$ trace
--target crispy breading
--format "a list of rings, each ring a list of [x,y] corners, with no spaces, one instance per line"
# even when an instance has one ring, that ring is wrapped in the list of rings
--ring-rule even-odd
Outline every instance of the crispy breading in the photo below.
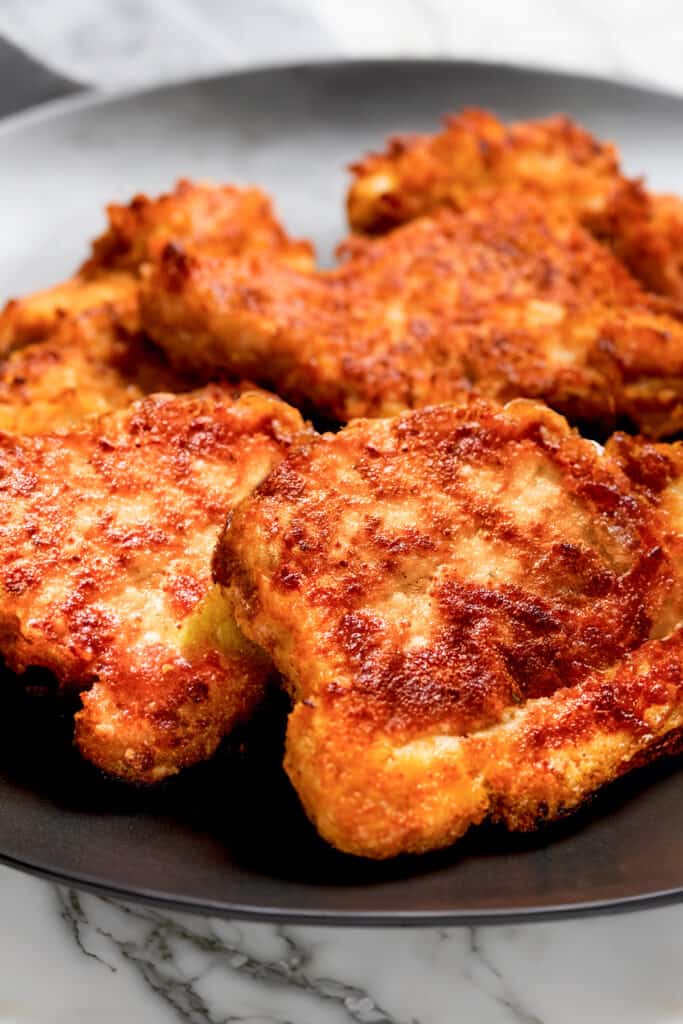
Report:
[[[391,138],[384,153],[370,154],[351,167],[355,178],[347,196],[347,210],[352,230],[373,235],[444,206],[464,210],[480,190],[496,187],[530,190],[571,213],[598,238],[610,244],[619,257],[648,288],[683,302],[683,208],[675,198],[649,194],[638,180],[626,177],[620,169],[617,151],[613,144],[600,142],[564,115],[506,125],[489,112],[471,109],[446,119],[441,133]]]
[[[269,199],[258,189],[194,184],[181,180],[173,192],[153,199],[138,195],[126,206],[113,205],[108,208],[109,228],[93,245],[93,254],[75,278],[46,291],[9,302],[0,316],[0,352],[11,353],[0,366],[0,429],[34,433],[76,423],[87,415],[117,409],[149,392],[186,390],[193,385],[193,377],[172,372],[162,355],[139,333],[139,278],[147,261],[171,239],[180,239],[209,253],[236,255],[249,251],[264,252],[304,269],[312,263],[310,244],[289,239],[276,217]]]
[[[633,198],[632,190],[626,189],[617,196],[612,206],[612,236],[616,253],[624,261],[635,276],[654,292],[683,302],[683,200],[673,195],[647,195],[647,204],[644,211],[642,203]]]
[[[345,421],[355,416],[380,416],[462,396],[473,389],[500,401],[520,396],[541,398],[573,419],[609,428],[616,416],[629,417],[643,432],[665,436],[683,427],[683,325],[660,308],[605,247],[596,242],[573,218],[529,194],[497,192],[481,196],[461,215],[444,209],[434,216],[421,218],[375,240],[353,240],[346,248],[346,263],[329,271],[301,273],[263,257],[227,261],[168,245],[142,291],[143,326],[177,365],[209,376],[219,371],[252,376],[297,404],[309,404],[324,414]]]
[[[212,590],[210,566],[213,548],[228,511],[268,474],[304,426],[298,413],[273,396],[252,389],[242,394],[215,386],[185,396],[157,395],[70,432],[25,438],[0,433],[0,651],[13,672],[37,665],[52,671],[65,689],[87,689],[77,721],[76,742],[85,756],[106,771],[132,781],[153,782],[211,754],[221,739],[260,699],[271,667],[231,625],[218,594]]]
[[[445,117],[443,130],[433,135],[398,136],[390,139],[384,153],[369,154],[351,167],[355,178],[347,196],[347,211],[352,229],[361,233],[377,234],[446,205],[459,210],[467,207],[476,191],[497,187],[531,189],[547,200],[557,200],[590,228],[602,227],[613,193],[625,184],[614,145],[601,143],[565,116],[505,125],[492,112],[468,108],[457,115]]]
[[[150,393],[187,391],[192,384],[189,378],[172,370],[161,352],[139,334],[128,334],[121,326],[115,313],[107,306],[64,318],[44,340],[12,352],[0,365],[0,430],[23,434],[38,434],[61,428],[74,426],[87,417],[124,407]]]
[[[91,255],[74,278],[52,288],[18,299],[10,300],[0,315],[0,354],[48,336],[63,318],[105,305],[115,314],[120,325],[132,333],[139,329],[138,302],[138,278],[144,267],[169,242],[179,240],[214,254],[238,256],[246,251],[264,251],[302,269],[312,267],[313,255],[310,243],[289,238],[276,216],[269,198],[258,189],[193,183],[182,179],[171,192],[152,199],[138,194],[126,205],[112,204],[107,209],[109,224],[107,230],[93,242]]]
[[[241,630],[270,655],[291,689],[295,705],[288,724],[285,766],[309,816],[326,839],[346,852],[376,858],[446,846],[487,815],[523,830],[575,808],[598,787],[655,755],[683,724],[683,577],[679,555],[683,523],[682,449],[656,479],[635,485],[624,452],[618,459],[570,430],[565,420],[540,404],[519,399],[505,408],[474,399],[466,406],[437,406],[385,420],[361,420],[292,452],[233,513],[214,557],[214,578],[225,588]]]
[[[0,356],[50,337],[61,325],[64,320],[74,318],[96,309],[106,309],[122,329],[134,332],[139,329],[138,286],[130,274],[116,271],[91,277],[77,276],[51,288],[19,298],[9,300],[0,314]]]
[[[246,251],[276,254],[291,265],[306,269],[313,265],[313,249],[309,241],[290,239],[275,214],[270,198],[258,188],[193,182],[181,178],[173,192],[152,199],[139,193],[126,205],[112,204],[107,207],[109,225],[105,233],[94,241],[91,256],[80,271],[86,274],[115,270],[137,273],[142,265],[159,254],[167,243],[179,240],[199,246],[205,251],[220,255],[238,255]]]

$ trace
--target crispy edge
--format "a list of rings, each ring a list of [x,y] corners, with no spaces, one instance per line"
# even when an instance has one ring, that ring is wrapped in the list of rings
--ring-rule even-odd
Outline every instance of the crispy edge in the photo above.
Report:
[[[600,143],[583,128],[564,115],[506,125],[488,110],[466,109],[459,114],[445,117],[442,131],[432,135],[397,136],[390,139],[384,152],[370,154],[350,166],[354,179],[347,195],[347,214],[353,232],[377,234],[446,205],[458,210],[466,208],[474,191],[492,187],[535,189],[548,200],[558,194],[562,202],[578,211],[583,222],[599,229],[613,190],[626,182],[620,171],[617,151],[611,143]]]
[[[314,258],[311,242],[290,238],[275,214],[271,200],[261,189],[193,182],[182,178],[171,192],[152,198],[139,193],[127,204],[112,204],[107,207],[108,227],[93,243],[91,255],[74,277],[58,285],[8,302],[0,314],[0,357],[24,345],[39,341],[51,334],[65,317],[75,316],[100,306],[107,306],[123,328],[132,333],[140,331],[138,287],[147,264],[166,245],[178,240],[216,254],[235,254],[245,251],[263,251],[301,270],[312,270]]]
[[[74,427],[86,418],[122,408],[150,393],[188,391],[194,382],[188,376],[179,374],[171,368],[160,349],[138,334],[130,334],[122,328],[115,313],[107,306],[90,309],[78,315],[64,317],[45,338],[12,351],[0,364],[0,429],[25,435],[40,434],[59,429]]]
[[[154,701],[144,690],[133,695],[122,694],[115,675],[109,670],[81,694],[82,707],[75,716],[74,742],[83,757],[106,774],[134,784],[155,784],[211,757],[224,739],[235,727],[248,720],[262,700],[275,675],[272,664],[264,653],[241,634],[219,589],[214,586],[184,624],[178,659],[158,665],[151,658],[146,670],[153,676],[164,678],[163,696],[154,685]]]
[[[597,239],[610,246],[644,287],[675,302],[680,317],[683,300],[683,200],[675,196],[649,193],[641,180],[627,178],[620,169],[618,153],[613,144],[600,142],[567,117],[560,115],[537,121],[517,122],[506,126],[486,110],[465,110],[460,115],[446,117],[443,131],[434,135],[404,136],[390,139],[384,152],[370,154],[351,166],[353,180],[347,195],[347,215],[352,230],[364,234],[378,234],[445,205],[458,210],[466,209],[477,191],[490,186],[533,190],[568,209]]]
[[[263,250],[302,270],[312,269],[314,257],[313,247],[310,241],[291,238],[280,223],[270,198],[259,188],[218,185],[208,182],[195,183],[187,179],[180,179],[172,191],[152,198],[142,193],[135,195],[127,205],[114,203],[107,206],[108,228],[92,244],[92,254],[81,269],[81,274],[90,275],[112,269],[137,273],[150,261],[155,259],[166,245],[179,241],[198,246],[215,254],[236,255],[246,250],[254,252]]]
[[[131,782],[153,784],[211,755],[227,732],[247,717],[261,699],[273,674],[272,664],[237,629],[219,592],[210,585],[210,555],[206,564],[207,594],[182,621],[177,644],[148,645],[143,662],[120,663],[128,658],[128,651],[105,648],[92,659],[89,642],[97,652],[97,622],[91,623],[87,615],[81,625],[88,635],[71,641],[61,654],[40,653],[34,636],[24,637],[17,616],[7,615],[2,625],[2,645],[15,671],[37,663],[53,670],[64,689],[83,689],[83,709],[76,717],[76,743],[84,756],[102,770]],[[225,389],[215,385],[179,399],[192,412],[197,426],[206,420],[206,399],[229,400],[239,413],[235,426],[239,434],[259,433],[272,450],[271,469],[290,445],[311,434],[298,413],[274,396],[246,384]],[[157,395],[131,408],[107,415],[74,433],[77,444],[100,435],[116,439],[132,420],[131,445],[138,447],[137,432],[143,420],[153,422],[157,405],[167,410],[176,401],[171,395]],[[43,439],[13,441],[23,446],[42,443]],[[87,650],[81,666],[80,646],[85,642]],[[124,673],[133,671],[129,687]],[[73,610],[80,623],[79,602]],[[117,474],[125,473],[125,467],[117,464]]]
[[[139,330],[138,285],[129,273],[112,271],[91,279],[77,276],[51,288],[21,298],[9,300],[0,314],[0,358],[17,349],[43,340],[58,330],[63,322],[100,307],[115,319],[122,329],[134,334]]]
[[[667,639],[650,641],[606,673],[595,673],[579,686],[529,703],[507,722],[486,732],[459,739],[448,735],[418,738],[396,749],[385,734],[377,734],[356,715],[346,714],[342,703],[335,706],[297,704],[288,724],[285,767],[311,819],[327,841],[345,852],[380,860],[403,853],[421,853],[449,845],[487,817],[503,821],[510,829],[527,831],[579,808],[599,788],[661,754],[662,742],[683,727],[683,642],[680,629]],[[615,728],[612,711],[623,717],[623,728]]]
[[[330,685],[310,694],[298,679],[299,669],[286,628],[284,594],[270,604],[265,621],[261,615],[264,579],[262,569],[255,576],[240,556],[241,528],[254,520],[248,509],[258,495],[237,510],[214,557],[214,578],[227,588],[237,621],[244,632],[270,652],[294,692],[295,706],[288,723],[285,766],[310,818],[326,840],[347,853],[380,859],[447,846],[487,817],[505,822],[510,829],[528,830],[575,810],[600,787],[665,751],[683,725],[683,631],[677,627],[667,636],[649,640],[604,671],[594,670],[576,686],[557,689],[551,696],[527,700],[523,706],[510,708],[502,721],[461,736],[431,727],[396,739],[369,709],[364,710],[353,690]],[[280,484],[295,502],[299,493],[295,473],[282,475]],[[680,622],[680,609],[664,610],[663,623]],[[648,495],[650,501],[666,484],[659,466],[658,486]],[[618,463],[628,469],[629,451],[621,453]],[[265,560],[276,558],[267,539]],[[520,402],[522,418],[534,404]],[[646,446],[658,455],[669,446]],[[633,466],[626,475],[634,480]]]

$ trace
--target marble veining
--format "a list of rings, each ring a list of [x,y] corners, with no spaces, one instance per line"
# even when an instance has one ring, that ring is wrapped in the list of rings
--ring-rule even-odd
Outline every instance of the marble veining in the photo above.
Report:
[[[215,1024],[561,1024],[682,1024],[683,1010],[683,907],[674,906],[630,915],[504,927],[437,929],[338,929],[251,924],[177,914],[80,893],[0,867],[0,1024],[114,1024],[120,1022]],[[134,86],[252,64],[330,56],[409,55],[499,59],[641,80],[683,92],[683,9],[677,0],[518,0],[515,4],[497,0],[280,0],[87,0],[1,0],[0,30],[46,63],[84,83],[104,89]]]
[[[110,971],[117,971],[116,964],[109,959],[103,945],[111,944],[153,991],[185,1020],[193,1022],[227,1019],[216,1015],[214,1005],[220,992],[220,980],[235,976],[304,994],[313,994],[323,1003],[340,1010],[347,1019],[362,1024],[402,1024],[402,1019],[391,1015],[375,1002],[366,990],[334,978],[317,976],[312,969],[312,946],[283,926],[258,926],[256,930],[236,923],[188,918],[100,899],[94,913],[89,913],[88,902],[94,900],[73,890],[57,889],[62,916],[80,953],[95,959]],[[228,1020],[246,1019],[233,1014]],[[286,1019],[268,1015],[273,1021]]]
[[[680,938],[683,909],[675,906],[628,915],[497,927],[433,929],[344,929],[247,923],[173,913],[107,899],[42,882],[4,868],[0,872],[0,1023],[53,1024],[80,1022],[167,1024],[177,1020],[199,1024],[444,1024],[461,1021],[480,1024],[675,1024],[683,1019],[683,949]]]

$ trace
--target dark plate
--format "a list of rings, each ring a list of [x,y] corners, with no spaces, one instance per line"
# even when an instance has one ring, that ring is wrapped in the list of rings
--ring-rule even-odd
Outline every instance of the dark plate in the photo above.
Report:
[[[671,759],[614,785],[580,815],[532,837],[511,837],[491,827],[476,830],[453,850],[428,857],[375,864],[349,859],[323,846],[305,820],[278,766],[284,708],[278,702],[251,727],[246,745],[234,740],[215,760],[152,792],[132,791],[98,777],[70,750],[70,718],[54,700],[27,697],[7,678],[0,721],[0,860],[81,886],[182,908],[234,916],[360,924],[457,923],[634,907],[679,897],[683,891],[683,777]],[[57,281],[84,257],[84,241],[100,229],[102,203],[135,190],[159,190],[179,175],[259,182],[274,193],[292,231],[312,236],[327,253],[343,232],[344,165],[390,132],[433,128],[440,113],[466,105],[490,106],[505,117],[538,116],[562,109],[620,144],[630,171],[646,171],[655,187],[683,190],[683,100],[598,80],[486,65],[405,61],[295,67],[227,76],[107,100],[69,99],[5,122],[1,128],[0,192],[5,198],[1,212],[0,295]]]

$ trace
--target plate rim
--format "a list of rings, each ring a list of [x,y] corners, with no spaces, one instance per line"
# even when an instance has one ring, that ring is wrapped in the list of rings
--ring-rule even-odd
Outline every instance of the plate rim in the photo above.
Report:
[[[85,86],[83,90],[72,95],[48,100],[27,109],[0,118],[0,138],[15,131],[95,107],[114,105],[119,102],[149,97],[166,92],[204,84],[209,85],[238,78],[263,77],[279,72],[331,72],[337,69],[355,68],[369,71],[380,70],[384,67],[429,67],[458,68],[488,72],[500,71],[535,75],[597,87],[613,87],[619,90],[681,104],[683,107],[683,90],[679,93],[635,77],[602,75],[594,72],[588,73],[566,69],[559,70],[548,65],[513,61],[489,61],[471,58],[415,56],[396,57],[380,55],[357,57],[326,57],[312,60],[260,62],[253,65],[205,74],[172,77],[160,83],[138,87],[134,86],[110,89],[98,89]],[[436,113],[437,120],[443,115]]]
[[[63,887],[88,892],[99,896],[175,912],[258,923],[312,925],[324,927],[401,928],[449,927],[489,927],[505,925],[525,924],[632,913],[683,903],[683,886],[662,890],[647,894],[554,905],[512,909],[410,911],[401,909],[389,911],[327,910],[299,907],[295,909],[189,897],[175,897],[147,887],[137,886],[126,888],[110,881],[101,881],[82,874],[77,877],[30,862],[0,852],[0,865]]]
[[[15,857],[0,851],[0,865],[64,886],[84,890],[101,896],[179,912],[250,921],[350,927],[396,927],[485,926],[526,923],[640,911],[683,901],[683,878],[679,886],[647,893],[576,902],[512,908],[420,910],[332,910],[303,907],[284,908],[187,896],[177,897],[162,891],[140,886],[127,886],[82,873],[54,870],[34,860]],[[553,79],[560,83],[581,84],[594,89],[614,88],[620,92],[678,105],[683,116],[683,94],[637,79],[553,68],[547,65],[510,61],[491,61],[445,57],[379,55],[359,58],[329,57],[314,60],[265,62],[201,75],[172,78],[153,85],[106,90],[89,89],[72,95],[45,101],[29,109],[0,118],[0,138],[5,139],[17,133],[82,112],[203,85],[212,86],[225,81],[257,79],[280,73],[323,73],[345,72],[352,68],[369,73],[390,69],[429,68],[490,73],[502,72]],[[442,114],[435,111],[435,124]]]

